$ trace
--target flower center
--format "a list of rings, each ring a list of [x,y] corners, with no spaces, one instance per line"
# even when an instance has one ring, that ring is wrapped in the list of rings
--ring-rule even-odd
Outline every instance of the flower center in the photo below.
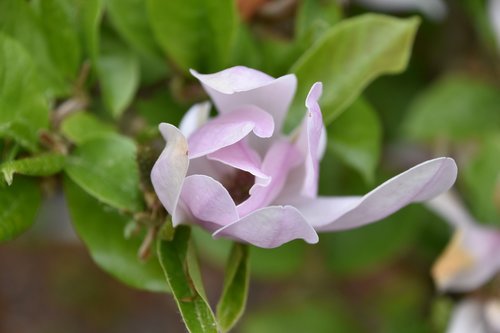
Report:
[[[223,182],[224,187],[227,189],[231,197],[237,205],[248,199],[250,195],[249,192],[250,188],[254,185],[255,181],[255,177],[251,174],[245,171],[237,170],[235,173],[227,177]]]

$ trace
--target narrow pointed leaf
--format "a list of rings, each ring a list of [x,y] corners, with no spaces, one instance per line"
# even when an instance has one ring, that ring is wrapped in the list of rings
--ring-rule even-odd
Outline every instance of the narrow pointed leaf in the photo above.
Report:
[[[218,332],[217,324],[213,313],[205,297],[199,278],[199,271],[195,264],[196,260],[188,254],[192,245],[190,241],[191,228],[184,226],[176,227],[174,236],[171,241],[162,240],[158,241],[158,256],[166,278],[187,328],[191,333]]]
[[[248,292],[250,271],[249,266],[249,249],[247,245],[238,243],[234,243],[231,252],[226,268],[223,292],[220,300],[217,306],[217,318],[220,326],[223,332],[229,332],[232,327],[237,323],[244,311],[246,303]]]
[[[3,174],[5,181],[10,185],[12,183],[14,173],[31,176],[48,176],[59,172],[63,169],[65,162],[65,156],[57,153],[49,153],[33,157],[10,161],[8,161],[0,165],[0,170]]]

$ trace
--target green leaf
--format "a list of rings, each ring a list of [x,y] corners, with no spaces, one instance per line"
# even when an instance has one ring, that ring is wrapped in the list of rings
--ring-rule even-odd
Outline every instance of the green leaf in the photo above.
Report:
[[[309,46],[319,39],[328,28],[339,22],[342,18],[342,8],[340,3],[335,0],[320,1],[314,0],[305,0],[300,2],[296,18],[295,30],[296,38],[305,46]]]
[[[0,207],[2,207],[0,214],[0,243],[10,240],[18,236],[24,232],[33,224],[39,207],[41,202],[41,194],[37,185],[34,181],[20,177],[11,187],[0,187]]]
[[[95,137],[86,141],[75,149],[75,150],[68,158],[67,165],[65,170],[72,180],[84,189],[90,194],[100,200],[114,207],[129,211],[140,211],[143,207],[139,191],[139,175],[138,166],[136,160],[136,147],[133,141],[125,137],[114,134],[110,134],[105,136]]]
[[[381,125],[376,113],[371,106],[363,99],[358,99],[327,128],[328,134],[328,148],[345,163],[360,172],[366,182],[372,183],[374,179],[375,171],[380,155],[382,135],[381,130]]]
[[[14,173],[31,176],[48,176],[59,172],[64,168],[65,162],[65,156],[57,153],[47,153],[45,154],[33,157],[16,160],[8,161],[0,165],[0,169],[7,183],[11,186]]]
[[[234,243],[231,252],[226,268],[223,291],[217,307],[217,319],[223,332],[228,332],[235,325],[242,315],[245,309],[248,292],[250,274],[249,263],[249,250],[248,245],[244,245],[239,243]]]
[[[125,110],[132,100],[138,87],[139,81],[139,62],[136,55],[130,50],[116,40],[104,39],[101,52],[98,57],[98,72],[100,85],[103,95],[105,104],[115,118],[119,117]]]
[[[64,119],[61,125],[61,131],[65,136],[76,144],[80,144],[92,138],[116,132],[113,126],[100,120],[95,116],[87,112],[77,112]]]
[[[295,63],[290,72],[296,74],[298,79],[298,88],[290,115],[287,120],[290,129],[303,117],[305,99],[310,88],[317,81],[323,82],[324,92],[320,101],[326,124],[328,124],[354,101],[368,84],[382,74],[399,73],[406,68],[411,51],[413,41],[419,22],[419,18],[400,19],[374,14],[368,14],[345,20],[335,25],[328,31]]]
[[[226,66],[230,56],[238,24],[235,1],[231,0],[189,0],[181,1],[147,0],[148,11],[152,27],[157,40],[167,55],[181,70],[186,71],[191,68],[204,72],[220,70]]]
[[[105,0],[107,12],[113,25],[125,41],[137,50],[149,58],[153,57],[155,58],[159,56],[161,52],[154,38],[153,33],[148,21],[146,2],[143,0]]]
[[[74,4],[65,0],[34,0],[33,5],[37,11],[42,26],[51,60],[58,68],[65,81],[69,83],[75,80],[79,69],[81,52],[80,45],[76,28],[72,22],[75,18],[73,12],[75,8]]]
[[[500,103],[500,90],[495,86],[470,77],[455,75],[442,79],[423,92],[415,100],[411,106],[405,123],[404,134],[415,139],[431,139],[444,138],[456,140],[463,139],[474,136],[480,136],[500,130],[500,113],[498,107]]]
[[[67,94],[70,90],[70,86],[65,83],[63,77],[62,72],[58,66],[56,59],[53,59],[50,48],[51,44],[48,40],[49,36],[45,36],[44,22],[47,18],[37,16],[31,3],[26,1],[12,0],[2,0],[0,3],[0,31],[16,39],[30,54],[34,55],[33,60],[41,76],[44,80],[44,85],[42,86],[50,96],[58,96]]]
[[[81,0],[82,2],[81,7],[82,15],[83,35],[85,43],[86,51],[90,58],[95,70],[96,70],[95,65],[96,67],[99,51],[99,29],[103,14],[103,7],[102,0]]]
[[[162,240],[158,241],[158,256],[166,278],[186,326],[190,333],[207,332],[218,333],[217,324],[212,311],[206,299],[201,285],[193,280],[193,270],[199,270],[195,267],[196,259],[189,259],[192,245],[190,241],[190,228],[185,226],[180,226],[175,229],[174,238],[170,241]]]
[[[137,254],[143,240],[137,235],[129,239],[125,239],[124,230],[130,218],[111,207],[101,203],[91,196],[69,179],[64,178],[64,189],[73,225],[76,231],[87,247],[94,261],[104,270],[126,284],[139,289],[157,292],[167,292],[168,288],[164,281],[163,273],[156,258],[151,258],[146,262],[139,261]]]
[[[477,153],[462,170],[461,176],[465,186],[463,193],[471,204],[472,211],[479,221],[485,223],[500,226],[500,135],[495,135],[488,138]]]
[[[41,82],[36,69],[29,55],[23,47],[14,40],[0,33],[0,137],[8,137],[15,140],[24,147],[32,151],[36,151],[38,143],[38,134],[40,130],[48,127],[49,119],[49,112],[47,102],[43,93]]]

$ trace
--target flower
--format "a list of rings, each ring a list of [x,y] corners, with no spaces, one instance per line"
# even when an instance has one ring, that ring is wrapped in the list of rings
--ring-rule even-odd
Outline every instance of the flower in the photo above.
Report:
[[[439,290],[462,292],[478,288],[492,278],[500,269],[500,230],[498,229],[478,224],[463,207],[454,194],[446,193],[428,202],[428,206],[442,217],[456,229],[451,241],[432,269],[433,277]]]
[[[443,253],[436,262],[432,270],[433,277],[438,288],[443,291],[466,292],[478,289],[500,271],[500,230],[478,224],[464,208],[454,193],[450,192],[443,194],[428,202],[428,206],[456,229],[453,238]],[[500,299],[495,297],[481,298],[466,297],[455,306],[446,333],[467,333],[471,332],[482,333],[500,332]]]
[[[240,65],[214,74],[192,73],[201,83],[217,108],[218,116],[209,119],[210,104],[204,103],[193,106],[181,121],[179,128],[167,123],[160,124],[160,130],[166,142],[165,148],[152,169],[151,177],[154,188],[163,205],[171,215],[174,226],[184,223],[197,224],[213,233],[214,238],[224,237],[266,248],[273,248],[295,239],[303,239],[310,244],[318,242],[317,231],[335,231],[359,227],[386,217],[409,203],[427,200],[450,188],[455,180],[457,171],[455,162],[449,158],[439,158],[425,162],[386,182],[365,196],[323,197],[317,195],[319,162],[326,146],[325,130],[318,101],[322,92],[322,83],[314,83],[305,101],[307,111],[301,125],[290,135],[282,134],[281,128],[296,88],[296,77],[292,74],[275,79],[261,72]]]

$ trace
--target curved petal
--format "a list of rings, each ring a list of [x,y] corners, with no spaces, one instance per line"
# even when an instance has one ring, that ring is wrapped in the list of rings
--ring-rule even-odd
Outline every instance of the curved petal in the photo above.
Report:
[[[263,109],[270,113],[274,119],[277,133],[281,128],[282,124],[295,93],[297,82],[295,75],[291,74],[276,79],[259,71],[242,66],[237,66],[212,74],[201,74],[191,69],[191,74],[199,80],[212,99],[220,113],[225,113],[230,112],[242,105],[254,105]]]
[[[233,167],[250,173],[258,178],[256,182],[267,186],[271,179],[269,176],[262,172],[260,156],[243,140],[242,140],[234,144],[218,150],[206,156],[210,159],[217,161]]]
[[[489,331],[483,319],[483,307],[482,303],[472,300],[466,300],[459,303],[454,309],[446,331],[446,333],[485,333],[489,332]]]
[[[179,125],[179,128],[183,135],[187,138],[193,133],[200,127],[206,123],[209,117],[210,110],[211,106],[210,102],[206,101],[206,102],[199,103],[192,106],[187,112],[182,119]]]
[[[317,193],[319,172],[319,159],[323,149],[320,145],[324,129],[321,111],[319,106],[318,101],[322,93],[322,84],[317,81],[312,87],[306,99],[306,106],[308,110],[304,121],[303,130],[302,130],[297,143],[302,150],[306,157],[305,164],[305,171],[303,187],[302,186],[301,194],[307,197],[316,197]]]
[[[453,184],[457,175],[457,166],[452,158],[437,158],[420,164],[387,181],[362,197],[320,197],[316,199],[306,199],[292,204],[299,209],[306,219],[318,231],[334,231],[355,228],[381,219],[393,213],[408,204],[428,200],[449,189]]]
[[[235,240],[249,243],[262,248],[274,248],[295,239],[304,239],[307,243],[318,243],[318,235],[302,216],[298,210],[291,206],[271,206],[260,209],[241,219],[218,230],[213,234],[214,238],[225,237]]]
[[[268,184],[256,182],[250,190],[250,197],[236,207],[240,216],[244,216],[255,210],[266,206],[270,204],[282,190],[285,184],[289,171],[297,165],[301,158],[300,154],[293,145],[286,141],[282,140],[274,143],[267,153],[262,164],[262,172],[272,178]]]
[[[462,292],[476,289],[493,277],[500,269],[500,235],[500,231],[478,226],[474,226],[458,230],[446,249],[433,266],[432,274],[438,288],[441,290]]]
[[[257,136],[266,138],[272,136],[274,129],[274,124],[272,116],[258,107],[248,105],[240,107],[231,113],[223,114],[211,120],[192,134],[188,140],[189,150],[189,158],[192,159],[206,155],[233,144],[241,140],[253,131]]]
[[[154,189],[163,205],[170,215],[174,215],[185,178],[189,164],[188,153],[188,145],[186,139],[176,127],[170,124],[162,123],[159,127],[161,133],[166,141],[166,145],[163,151],[153,167],[151,173],[151,179]]]
[[[494,34],[496,38],[497,44],[497,46],[500,50],[500,0],[489,0],[488,5],[488,11],[490,19],[490,22],[493,29]]]
[[[192,175],[185,178],[180,199],[182,204],[186,209],[195,219],[216,224],[220,226],[226,225],[239,219],[234,202],[225,188],[218,182],[209,176],[201,175]],[[174,226],[184,221],[173,221]]]
[[[485,317],[487,321],[487,322],[494,332],[500,332],[500,299],[493,299],[488,301],[485,305]]]

